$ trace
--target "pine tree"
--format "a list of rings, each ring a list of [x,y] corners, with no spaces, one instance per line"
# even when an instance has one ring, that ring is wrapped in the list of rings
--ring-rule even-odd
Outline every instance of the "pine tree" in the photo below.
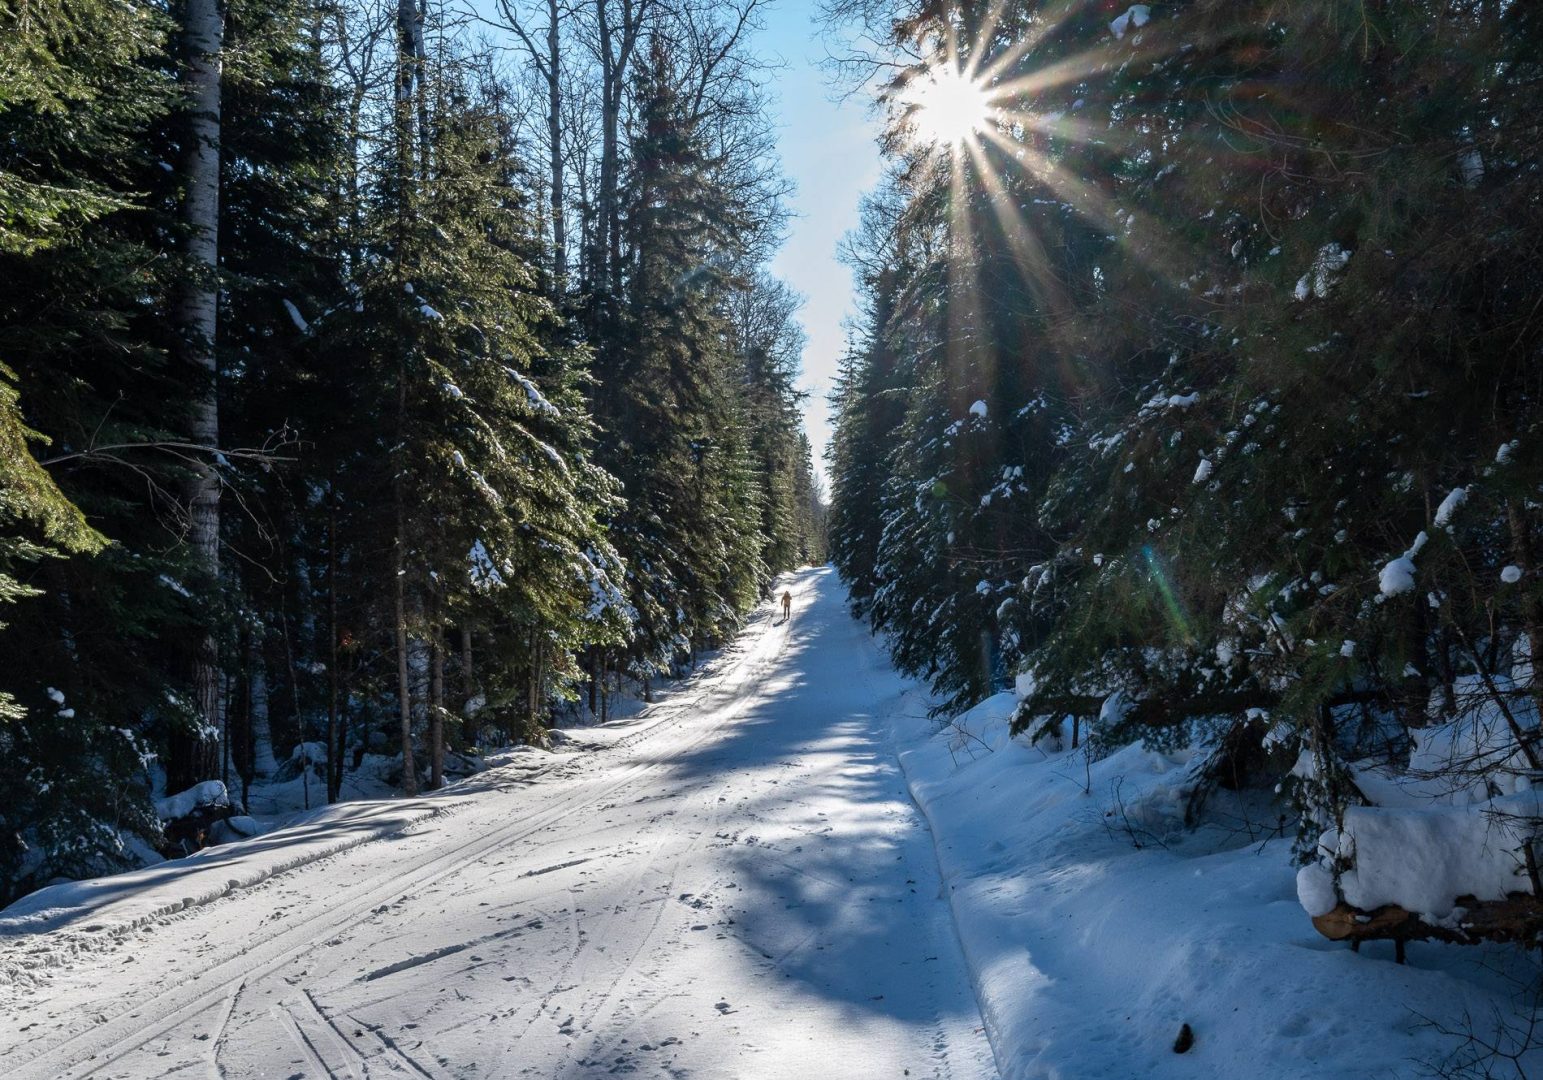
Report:
[[[182,398],[165,380],[162,352],[135,331],[164,284],[155,256],[155,221],[138,194],[166,189],[156,162],[156,126],[169,107],[170,80],[163,49],[167,25],[154,8],[84,1],[31,6],[0,18],[0,277],[8,282],[0,307],[0,431],[7,445],[0,457],[0,589],[9,601],[29,597],[3,632],[4,667],[0,672],[0,781],[9,793],[1,820],[0,901],[58,874],[101,872],[131,864],[133,847],[158,831],[144,801],[144,716],[165,703],[178,684],[155,647],[155,638],[188,617],[184,599],[164,584],[179,572],[175,553],[167,554],[163,495],[176,490],[177,472],[163,452],[138,448],[170,435],[141,393],[174,410]]]
[[[1008,664],[1029,674],[1022,725],[1101,716],[1100,738],[1202,743],[1214,759],[1263,736],[1265,714],[1321,760],[1402,746],[1409,730],[1462,709],[1455,686],[1477,683],[1502,713],[1523,695],[1539,611],[1532,565],[1539,524],[1522,494],[1537,477],[1525,452],[1537,395],[1522,280],[1531,272],[1528,75],[1537,16],[1514,8],[1180,5],[1115,18],[1093,5],[1069,13],[1033,3],[1008,5],[989,18],[968,2],[904,12],[896,35],[987,59],[993,114],[978,145],[935,168],[919,150],[898,107],[892,137],[901,205],[870,281],[895,280],[870,296],[889,301],[844,372],[837,422],[833,546],[858,604],[891,633],[899,659],[963,701],[984,691],[966,634],[992,621],[965,596],[959,562],[981,567]],[[899,449],[887,455],[867,431],[886,393],[904,400]],[[994,527],[1002,488],[982,489],[1000,466],[1018,510]],[[963,419],[962,385],[979,385],[983,423]],[[939,257],[937,236],[946,221],[951,249]]]
[[[713,164],[676,90],[674,69],[666,45],[656,37],[638,77],[639,134],[632,148],[633,174],[627,197],[626,240],[633,259],[628,271],[625,330],[602,353],[602,383],[596,409],[609,436],[603,459],[621,480],[626,506],[613,530],[629,569],[629,599],[638,615],[634,652],[637,674],[645,679],[726,632],[758,593],[766,574],[759,550],[760,508],[725,340],[721,293],[735,284],[729,276],[742,209],[714,184]]]

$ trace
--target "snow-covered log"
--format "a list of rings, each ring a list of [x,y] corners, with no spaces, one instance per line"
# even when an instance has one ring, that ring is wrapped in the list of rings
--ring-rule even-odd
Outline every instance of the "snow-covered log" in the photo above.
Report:
[[[1385,905],[1368,912],[1343,902],[1312,919],[1313,925],[1326,939],[1356,943],[1368,940],[1392,940],[1398,942],[1433,940],[1458,944],[1475,944],[1486,941],[1515,942],[1530,946],[1538,943],[1543,927],[1543,901],[1529,894],[1515,894],[1500,900],[1481,901],[1469,896],[1459,898],[1458,905],[1447,920],[1436,922],[1396,905]]]
[[[235,810],[224,783],[216,779],[199,783],[183,792],[155,801],[156,816],[161,820],[166,843],[160,853],[172,858],[196,852],[210,842],[210,832],[213,827],[231,817]]]

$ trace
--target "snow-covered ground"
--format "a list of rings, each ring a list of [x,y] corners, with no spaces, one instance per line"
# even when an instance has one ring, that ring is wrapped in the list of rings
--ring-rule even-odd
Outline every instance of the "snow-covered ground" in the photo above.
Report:
[[[1466,1031],[1497,1043],[1497,1021],[1524,1030],[1530,1019],[1516,1010],[1537,984],[1538,968],[1511,949],[1411,943],[1408,966],[1396,966],[1391,942],[1368,943],[1359,954],[1319,936],[1299,902],[1289,840],[1271,837],[1280,811],[1262,798],[1218,790],[1208,822],[1196,830],[1183,829],[1181,793],[1188,759],[1131,745],[1099,760],[1044,739],[1037,747],[1007,736],[1016,698],[1004,693],[982,703],[941,731],[925,718],[925,701],[893,713],[903,766],[937,837],[941,869],[1003,1078],[1358,1078],[1451,1075],[1536,1076],[1543,1067],[1543,1053],[1532,1052],[1516,1065],[1493,1059],[1490,1072],[1453,1069],[1484,1051],[1463,1041]],[[1194,1045],[1181,1055],[1173,1047],[1187,1023]]]
[[[889,670],[872,638],[846,615],[840,583],[825,569],[796,574],[791,626],[764,609],[737,643],[653,704],[608,725],[559,734],[555,751],[510,751],[490,769],[429,797],[343,804],[269,834],[128,875],[45,890],[0,914],[0,1077],[598,1077],[795,1078],[1392,1077],[1429,1075],[1463,1045],[1453,1031],[1489,1035],[1513,1011],[1514,980],[1537,980],[1537,969],[1504,949],[1415,944],[1402,968],[1385,942],[1354,952],[1318,936],[1298,901],[1287,841],[1268,837],[1279,815],[1264,799],[1220,791],[1204,828],[1180,828],[1183,758],[1131,746],[1096,761],[1066,747],[1007,737],[1012,695],[994,697],[940,731],[921,692]],[[1173,1052],[1184,1024],[1194,1045]]]
[[[542,766],[502,765],[421,800],[365,804],[417,815],[345,850],[269,877],[253,867],[332,830],[298,825],[185,860],[23,901],[0,927],[0,1071],[6,1078],[212,1076],[584,1077],[628,1074],[685,1077],[991,1077],[997,1075],[937,873],[932,839],[908,794],[888,737],[889,712],[907,688],[844,610],[841,587],[827,570],[798,574],[791,626],[762,611],[738,643],[655,705],[607,730],[581,729],[572,738],[601,748],[527,756]]]

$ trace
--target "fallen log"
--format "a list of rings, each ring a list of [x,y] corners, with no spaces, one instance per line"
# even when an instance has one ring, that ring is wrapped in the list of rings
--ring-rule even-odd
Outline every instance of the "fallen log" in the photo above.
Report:
[[[1543,900],[1530,894],[1514,893],[1501,900],[1481,901],[1472,896],[1459,897],[1451,915],[1439,921],[1432,921],[1395,905],[1385,905],[1368,912],[1342,902],[1328,912],[1312,918],[1313,926],[1326,938],[1333,941],[1348,941],[1356,948],[1366,940],[1391,940],[1396,943],[1398,959],[1402,962],[1405,942],[1419,940],[1433,940],[1457,944],[1475,944],[1486,941],[1519,943],[1527,947],[1543,944]]]

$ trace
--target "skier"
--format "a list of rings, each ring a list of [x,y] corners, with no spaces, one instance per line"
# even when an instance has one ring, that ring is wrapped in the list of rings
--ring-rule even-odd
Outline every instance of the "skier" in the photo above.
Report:
[[[781,600],[783,616],[783,622],[790,620],[792,599],[790,591],[784,591]]]

